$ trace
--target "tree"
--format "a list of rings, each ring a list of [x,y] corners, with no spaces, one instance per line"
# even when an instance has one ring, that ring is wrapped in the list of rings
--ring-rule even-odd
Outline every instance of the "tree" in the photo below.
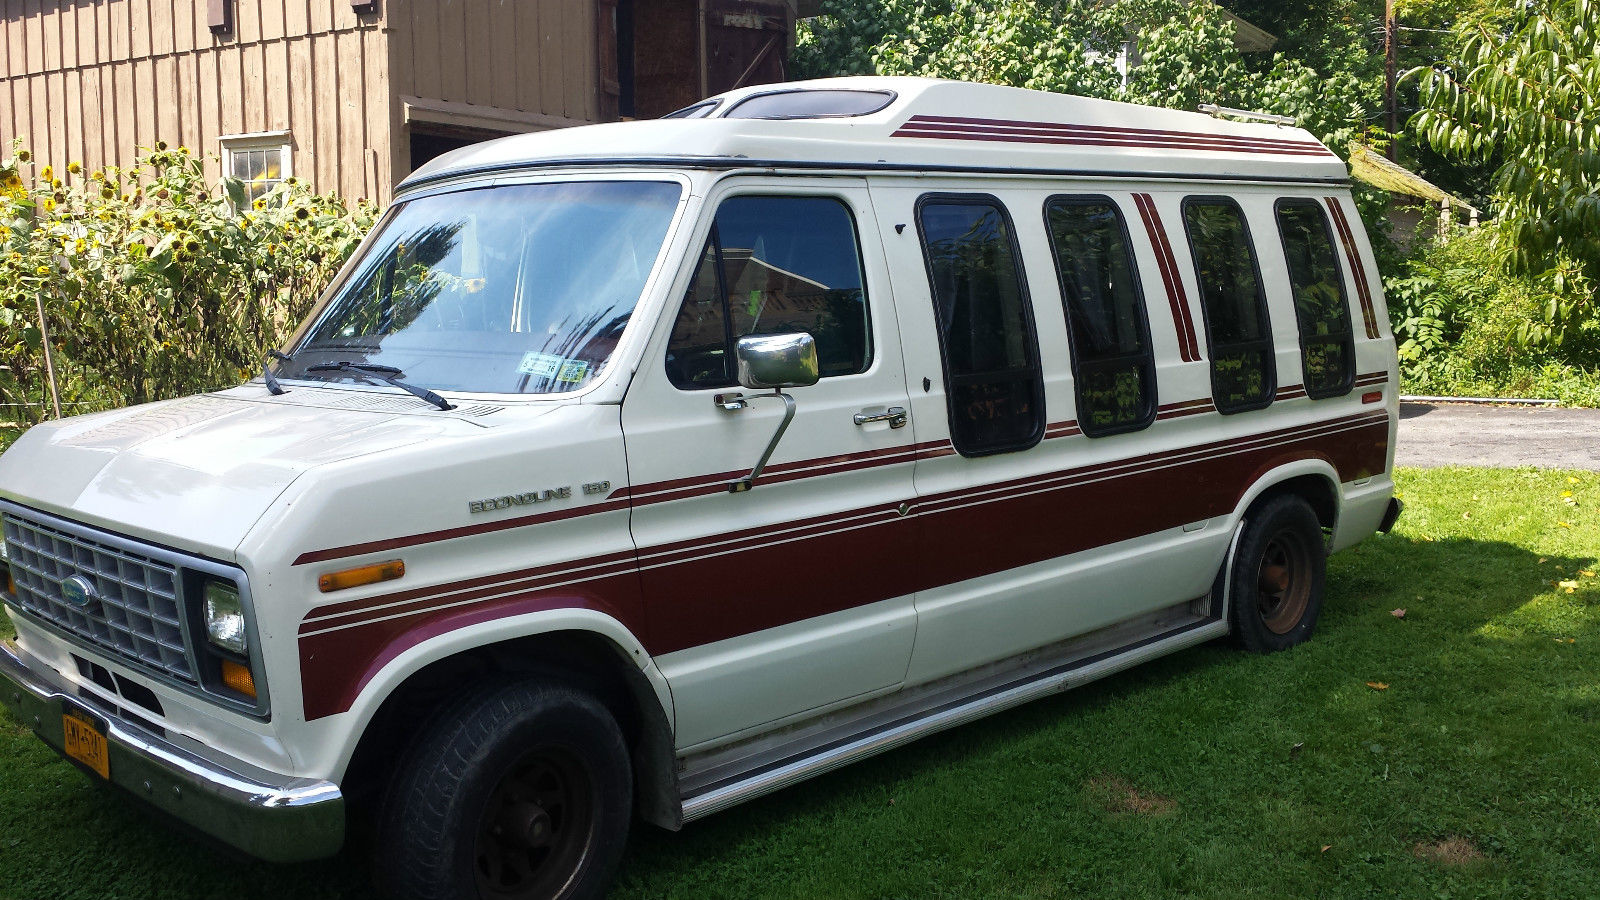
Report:
[[[977,81],[1191,110],[1203,102],[1291,115],[1334,149],[1342,149],[1357,132],[1377,100],[1376,83],[1353,71],[1323,71],[1282,55],[1263,65],[1250,65],[1234,44],[1234,27],[1211,0],[1124,0],[1115,4],[1094,0],[824,0],[824,15],[800,26],[795,57],[796,74],[813,77],[853,74],[915,75]],[[1138,63],[1124,79],[1115,62],[1125,41],[1135,41]]]
[[[1466,28],[1450,65],[1412,71],[1420,81],[1423,109],[1411,122],[1416,133],[1436,149],[1467,161],[1497,160],[1493,178],[1499,245],[1512,272],[1547,278],[1555,288],[1539,331],[1531,337],[1560,345],[1591,341],[1600,324],[1595,286],[1600,283],[1600,4],[1591,0],[1555,0],[1519,6],[1503,32],[1479,21]]]

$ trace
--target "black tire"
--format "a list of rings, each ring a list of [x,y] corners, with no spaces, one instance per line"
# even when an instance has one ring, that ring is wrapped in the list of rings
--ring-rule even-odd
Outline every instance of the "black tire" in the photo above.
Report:
[[[1320,523],[1310,506],[1297,495],[1283,494],[1270,498],[1248,514],[1232,567],[1229,606],[1231,631],[1235,642],[1245,650],[1260,653],[1281,651],[1310,639],[1322,607],[1326,566],[1326,546]]]
[[[603,897],[621,858],[631,820],[632,776],[625,741],[612,715],[592,697],[571,687],[545,681],[516,681],[484,688],[453,704],[419,734],[391,786],[378,827],[377,877],[386,895],[401,900],[577,900]]]

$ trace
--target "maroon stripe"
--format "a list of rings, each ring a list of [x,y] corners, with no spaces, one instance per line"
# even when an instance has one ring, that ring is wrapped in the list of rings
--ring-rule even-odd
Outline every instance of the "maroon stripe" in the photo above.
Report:
[[[1187,299],[1175,263],[1165,245],[1162,223],[1155,208],[1153,199],[1149,194],[1135,193],[1133,197],[1153,248],[1166,291],[1177,334],[1181,359],[1185,362],[1193,362],[1199,359],[1187,310]]]
[[[1211,401],[1207,400],[1192,404],[1182,404],[1170,409],[1158,410],[1157,421],[1207,413],[1215,411],[1215,406]]]
[[[348,711],[373,676],[402,653],[433,637],[505,617],[558,609],[589,609],[615,618],[636,635],[647,634],[637,577],[631,573],[561,589],[500,598],[490,602],[441,611],[424,616],[371,623],[362,627],[303,637],[299,641],[304,718],[308,721]]]
[[[1073,142],[1123,142],[1156,146],[1202,145],[1254,152],[1325,155],[1329,153],[1321,144],[1223,135],[1072,126],[1017,127],[1000,125],[977,125],[951,124],[912,120],[894,132],[892,136],[971,136],[977,138],[1001,137],[1046,142],[1057,139]]]
[[[951,139],[1177,148],[1233,152],[1323,156],[1333,154],[1320,143],[1231,135],[1119,127],[945,117],[916,116],[891,135],[895,137],[929,137]]]
[[[1270,446],[1264,437],[1244,442],[1220,441],[1182,452],[1229,447],[1231,452],[1119,473],[1108,468],[1128,461],[1083,469],[1108,475],[940,512],[938,523],[925,516],[895,517],[880,526],[742,548],[735,553],[632,573],[624,572],[574,585],[523,592],[300,638],[303,693],[307,720],[346,711],[372,676],[404,650],[440,634],[510,615],[560,608],[593,609],[614,617],[645,642],[648,653],[662,654],[1025,565],[1231,512],[1246,489],[1268,470],[1289,461],[1311,457],[1329,460],[1343,482],[1382,472],[1387,454],[1388,418],[1376,413],[1325,422],[1325,427],[1357,427],[1358,433],[1288,435],[1280,446]],[[728,588],[726,573],[730,569],[806,574],[803,578],[765,579],[758,595]],[[917,548],[910,564],[884,567],[882,561],[906,545]]]
[[[435,531],[303,553],[291,564],[294,566],[393,550],[401,548],[547,523],[582,516],[625,509],[629,506],[625,499],[609,499],[598,503],[510,519]]]
[[[630,570],[636,564],[657,567],[685,557],[721,552],[751,538],[799,540],[844,526],[862,527],[900,515],[895,504],[728,532],[712,543],[701,537],[644,548],[637,556],[629,551],[485,576],[314,608],[301,623],[301,633],[342,625],[370,616],[383,617],[447,602],[533,588],[575,578],[602,577],[621,565]],[[1225,449],[1257,446],[1289,436],[1320,432],[1383,414],[1369,414],[1270,432],[1245,441],[1222,441],[1117,460],[1090,466],[950,492],[919,499],[914,508],[921,510],[934,503],[983,496],[1005,491],[1035,489],[1066,478],[1091,477],[1153,465],[1164,465]]]
[[[1381,335],[1376,321],[1375,308],[1367,275],[1349,223],[1337,197],[1330,197],[1325,198],[1341,240],[1355,280],[1363,316],[1366,335],[1368,339],[1376,339]]]
[[[855,453],[809,459],[771,465],[764,472],[769,479],[780,480],[776,476],[803,471],[801,475],[826,474],[869,468],[879,464],[910,461],[917,448],[910,445],[898,445],[893,447]],[[728,482],[748,474],[748,469],[701,475],[627,487],[614,492],[611,497],[628,496],[638,499],[661,492],[688,489],[700,490],[707,488],[725,490]],[[829,467],[829,472],[812,472],[808,470]],[[659,502],[650,497],[646,502]],[[903,461],[891,457],[907,457]]]
[[[625,562],[631,563],[637,558],[634,549],[621,552],[482,576],[316,607],[307,613],[301,627],[302,632],[322,627],[319,623],[307,628],[306,622],[323,617],[347,614],[378,606],[494,585],[503,585],[523,579],[533,579],[556,574],[565,574],[581,568],[591,568]]]
[[[1284,141],[1278,138],[1269,138],[1211,133],[1181,131],[1166,129],[1144,129],[1125,126],[1102,126],[1064,123],[927,115],[911,117],[906,124],[932,124],[953,127],[975,127],[993,129],[1063,131],[1067,130],[1093,134],[1116,135],[1131,134],[1164,137],[1195,137],[1256,143],[1265,146],[1275,146],[1283,144],[1324,149],[1323,145],[1314,141]]]
[[[369,599],[352,604],[330,605],[311,610],[301,622],[298,633],[305,634],[376,618],[385,618],[397,613],[518,591],[528,591],[568,581],[608,577],[637,569],[638,563],[633,551],[529,569],[442,585],[437,585]]]
[[[1145,198],[1155,224],[1161,252],[1169,269],[1173,274],[1175,290],[1179,300],[1179,308],[1183,325],[1182,338],[1187,348],[1191,361],[1199,361],[1201,357],[1198,347],[1197,330],[1178,266],[1172,248],[1169,235],[1164,227],[1153,197],[1145,193]]]
[[[1154,453],[1038,476],[951,491],[918,499],[917,510],[921,512],[942,503],[965,501],[1007,492],[1037,490],[1059,482],[1098,477],[1114,474],[1125,475],[1148,469],[1168,467],[1176,463],[1185,463],[1221,452],[1235,452],[1269,446],[1286,440],[1297,440],[1386,421],[1386,414],[1369,412],[1335,419],[1313,425],[1270,432],[1248,439],[1218,441],[1173,451]]]
[[[1293,156],[1325,156],[1328,152],[1321,150],[1305,150],[1282,147],[1268,149],[1222,142],[1172,139],[1123,139],[1084,137],[1063,137],[1006,133],[981,133],[943,130],[904,128],[893,133],[891,137],[989,142],[1172,150],[1186,150],[1206,152]]]
[[[574,585],[589,581],[635,573],[638,564],[631,557],[625,562],[562,574],[556,574],[447,594],[439,594],[379,608],[364,609],[342,615],[302,622],[298,633],[303,636],[351,625],[366,624],[469,604],[477,600],[500,597],[513,592],[526,593]]]

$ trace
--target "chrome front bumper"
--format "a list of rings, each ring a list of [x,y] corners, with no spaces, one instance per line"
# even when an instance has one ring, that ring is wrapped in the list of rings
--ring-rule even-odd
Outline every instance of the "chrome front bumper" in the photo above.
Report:
[[[295,862],[332,856],[343,843],[346,804],[339,787],[332,782],[289,777],[278,781],[244,776],[174,745],[144,728],[106,715],[74,698],[68,685],[51,683],[46,674],[26,666],[16,646],[0,641],[0,702],[20,724],[29,727],[58,753],[64,752],[63,715],[67,708],[88,712],[105,726],[111,782],[153,806],[250,855],[272,862]]]

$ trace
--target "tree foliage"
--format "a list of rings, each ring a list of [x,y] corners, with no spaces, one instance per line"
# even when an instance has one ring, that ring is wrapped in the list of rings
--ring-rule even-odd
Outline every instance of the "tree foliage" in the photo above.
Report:
[[[1417,134],[1435,148],[1468,162],[1498,160],[1494,175],[1498,245],[1513,272],[1547,278],[1553,287],[1538,329],[1529,338],[1563,344],[1580,340],[1600,315],[1594,286],[1600,283],[1600,3],[1589,0],[1555,0],[1518,7],[1507,31],[1497,31],[1482,22],[1465,29],[1451,65],[1418,70],[1424,108],[1410,123]]]
[[[266,349],[276,347],[298,322],[371,225],[377,210],[364,202],[350,207],[335,197],[314,195],[304,183],[290,179],[251,204],[241,182],[230,177],[215,185],[205,182],[200,159],[188,150],[157,145],[129,168],[109,167],[89,173],[75,162],[59,168],[38,163],[21,147],[0,162],[0,402],[25,423],[40,418],[45,391],[37,307],[42,303],[65,399],[105,406],[142,402],[235,384],[256,370]]]
[[[1234,44],[1234,26],[1210,0],[1124,0],[1115,4],[1091,0],[824,0],[823,15],[800,26],[794,63],[799,74],[812,77],[853,74],[915,75],[976,81],[1191,110],[1203,102],[1291,115],[1333,147],[1342,147],[1355,135],[1376,99],[1375,85],[1355,71],[1320,71],[1304,62],[1282,56],[1248,61]],[[1124,77],[1115,63],[1125,42],[1131,42],[1136,63]]]

